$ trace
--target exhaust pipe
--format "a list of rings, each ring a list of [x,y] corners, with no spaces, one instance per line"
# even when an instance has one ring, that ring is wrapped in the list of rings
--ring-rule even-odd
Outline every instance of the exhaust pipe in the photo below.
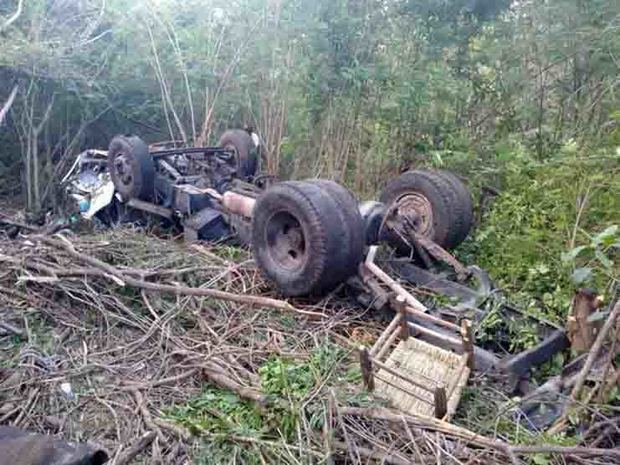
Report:
[[[227,191],[222,195],[221,202],[224,208],[231,213],[240,215],[247,218],[251,218],[256,201],[256,199],[236,193],[231,191]]]

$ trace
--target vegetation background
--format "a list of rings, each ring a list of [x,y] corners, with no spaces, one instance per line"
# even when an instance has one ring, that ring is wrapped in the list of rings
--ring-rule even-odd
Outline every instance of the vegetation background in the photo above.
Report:
[[[531,310],[562,321],[575,287],[588,284],[613,297],[617,293],[620,210],[620,110],[618,94],[620,57],[620,0],[612,0],[66,0],[0,0],[0,102],[14,101],[0,124],[0,192],[12,205],[21,205],[33,213],[49,211],[62,203],[63,191],[58,182],[83,148],[105,148],[112,135],[134,132],[148,141],[181,140],[191,145],[212,144],[227,127],[254,126],[265,143],[268,170],[285,178],[326,177],[345,183],[363,198],[373,198],[387,179],[410,167],[429,166],[448,168],[468,179],[479,206],[477,232],[458,252],[467,261],[485,266],[515,301]]]

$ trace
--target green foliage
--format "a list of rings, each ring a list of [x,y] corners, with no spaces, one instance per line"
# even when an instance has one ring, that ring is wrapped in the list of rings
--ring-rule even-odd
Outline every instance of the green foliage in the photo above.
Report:
[[[506,318],[505,314],[500,309],[500,305],[494,305],[487,313],[480,323],[476,328],[476,340],[482,343],[487,343],[495,349],[504,349],[514,353],[533,347],[539,342],[538,327],[534,321],[529,321],[524,318]],[[529,313],[534,313],[530,308]]]
[[[228,460],[231,455],[239,455],[244,463],[259,463],[255,455],[249,450],[239,447],[233,440],[234,436],[254,438],[259,438],[265,434],[267,430],[262,416],[255,405],[249,402],[240,400],[236,395],[227,391],[214,388],[206,388],[198,398],[190,400],[187,404],[174,407],[167,412],[168,418],[182,425],[198,436],[204,435],[206,438],[198,449],[195,459],[199,463],[209,464],[214,463],[222,463]]]
[[[53,3],[38,0],[25,3],[23,15],[0,35],[0,71],[5,88],[0,88],[0,101],[4,101],[14,82],[20,84],[18,98],[7,122],[8,131],[0,131],[5,177],[14,177],[34,143],[38,145],[41,188],[65,169],[79,148],[105,147],[114,133],[135,132],[149,141],[186,138],[187,143],[215,142],[225,128],[253,124],[265,140],[268,169],[287,177],[321,176],[344,181],[365,195],[373,195],[389,177],[406,167],[423,164],[447,165],[468,176],[491,176],[494,186],[503,180],[499,146],[518,145],[540,162],[552,157],[568,141],[575,140],[578,148],[618,144],[617,60],[620,48],[614,21],[618,0],[523,2],[473,0],[416,2],[371,0],[363,4],[350,0],[290,0],[279,2],[210,0],[207,6],[199,0],[109,1],[103,11],[98,0]],[[45,136],[32,141],[30,127],[40,122],[50,101],[52,115],[44,126]],[[4,18],[14,11],[13,1],[0,9]],[[47,205],[54,205],[53,190],[45,190]],[[503,155],[517,158],[510,149]]]
[[[262,390],[276,400],[272,405],[268,414],[268,421],[272,428],[278,431],[285,437],[292,437],[296,432],[296,428],[303,402],[315,388],[323,385],[329,381],[336,366],[344,354],[342,349],[338,346],[325,344],[318,347],[312,352],[310,359],[306,362],[293,361],[279,357],[273,357],[259,369]],[[311,422],[318,422],[322,421],[320,416],[311,415]]]
[[[574,291],[577,285],[593,286],[603,292],[620,276],[617,260],[617,227],[620,209],[620,181],[617,175],[619,160],[616,155],[604,152],[590,158],[580,157],[566,152],[573,148],[569,146],[545,163],[540,163],[519,154],[503,165],[507,174],[504,188],[484,217],[483,222],[473,241],[464,246],[465,251],[474,254],[479,264],[488,270],[493,278],[522,305],[534,311],[540,311],[561,322],[564,318]]]
[[[306,396],[314,385],[315,380],[311,370],[310,365],[276,357],[277,358],[273,358],[259,369],[259,374],[261,378],[261,387],[265,392],[287,398],[296,399],[300,399]]]
[[[164,413],[167,417],[184,426],[198,436],[205,437],[195,454],[196,463],[220,463],[232,455],[238,455],[244,463],[260,463],[252,448],[240,448],[236,442],[235,437],[259,441],[292,441],[297,438],[300,416],[304,415],[311,427],[320,429],[323,419],[322,401],[318,397],[315,403],[305,404],[309,396],[318,387],[331,386],[342,381],[337,377],[333,377],[338,365],[347,354],[341,347],[326,343],[312,350],[308,361],[298,361],[275,356],[268,360],[259,370],[262,392],[269,396],[268,406],[260,408],[254,404],[240,399],[234,394],[227,391],[211,387],[206,388],[199,396],[182,405],[175,406]],[[362,396],[359,401],[368,403],[366,396]]]
[[[183,425],[198,435],[205,433],[232,434],[256,436],[262,432],[263,424],[261,416],[253,404],[239,399],[235,394],[222,390],[208,387],[201,395],[182,406],[177,406],[169,412],[169,417]]]
[[[574,264],[581,262],[586,262],[599,267],[603,273],[610,274],[612,278],[617,275],[613,259],[617,255],[620,248],[620,237],[618,225],[611,225],[601,232],[591,237],[589,244],[576,247],[562,255],[562,262]],[[593,269],[588,266],[582,266],[574,269],[571,278],[576,285],[588,284],[594,280],[594,276]]]
[[[317,384],[329,377],[339,361],[344,355],[341,347],[325,343],[314,350],[308,363],[290,360],[279,357],[273,357],[259,369],[259,375],[261,379],[261,386],[266,393],[297,400],[304,398]]]

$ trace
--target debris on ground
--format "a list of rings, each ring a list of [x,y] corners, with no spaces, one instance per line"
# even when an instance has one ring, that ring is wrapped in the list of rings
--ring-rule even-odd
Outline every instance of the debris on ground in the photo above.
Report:
[[[368,463],[521,463],[542,457],[550,463],[616,463],[620,454],[613,446],[618,428],[617,415],[600,407],[580,443],[560,444],[537,440],[535,433],[517,429],[515,434],[471,425],[465,416],[474,401],[467,390],[452,423],[422,415],[407,414],[391,407],[362,388],[358,347],[376,341],[386,326],[373,310],[361,308],[357,301],[336,291],[321,299],[281,300],[263,279],[246,250],[225,246],[189,245],[154,237],[139,230],[123,228],[98,235],[46,235],[35,233],[0,240],[0,322],[0,342],[4,356],[0,376],[0,422],[24,429],[98,444],[117,465],[139,458],[157,463],[210,463],[232,457],[247,463]],[[485,402],[493,406],[496,421],[504,423],[516,412],[510,399],[498,399],[484,374],[476,374],[471,382],[478,393],[491,392]],[[585,362],[574,386],[583,389],[594,362]]]

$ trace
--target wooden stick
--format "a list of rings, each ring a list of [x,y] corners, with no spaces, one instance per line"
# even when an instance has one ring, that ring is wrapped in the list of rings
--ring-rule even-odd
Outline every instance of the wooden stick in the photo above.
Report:
[[[10,333],[11,333],[19,337],[19,338],[23,338],[24,336],[24,331],[14,326],[9,323],[0,321],[0,329],[3,329]]]
[[[388,352],[392,345],[400,335],[400,329],[396,328],[390,336],[388,340],[387,340],[385,344],[376,356],[375,358],[380,361],[387,352]]]
[[[156,432],[158,438],[163,444],[167,444],[167,442],[161,431],[157,425],[154,421],[152,416],[146,405],[144,397],[138,389],[134,389],[132,392],[136,401],[139,410],[143,418],[145,425],[152,431]]]
[[[453,323],[449,322],[437,317],[421,311],[411,307],[406,307],[407,313],[418,319],[427,321],[457,332],[459,332],[460,327]]]
[[[163,207],[155,204],[134,198],[132,198],[126,203],[129,207],[150,213],[171,220],[174,218],[174,211],[170,208]]]
[[[18,85],[15,85],[12,90],[10,94],[8,99],[0,110],[0,127],[13,104],[18,90]]]
[[[129,446],[125,450],[119,458],[115,462],[116,465],[124,465],[129,463],[138,455],[143,451],[152,443],[156,436],[156,432],[152,431],[145,434]]]
[[[357,450],[360,455],[372,460],[375,460],[381,463],[396,465],[411,465],[412,462],[404,457],[400,454],[383,452],[377,450],[373,450],[360,446],[356,446]],[[336,440],[333,444],[338,451],[347,452],[348,448],[347,444]]]
[[[512,446],[508,443],[475,433],[467,429],[439,419],[412,414],[404,414],[395,410],[381,407],[364,408],[356,407],[340,407],[341,414],[386,421],[400,425],[404,422],[415,427],[436,431],[459,438],[470,444],[493,449],[503,453],[510,458],[513,464],[520,464],[515,454],[528,455],[542,453],[554,453],[564,455],[594,455],[610,457],[616,459],[620,459],[620,449],[609,449],[581,447],[569,447],[550,445],[522,446],[518,445]]]
[[[401,295],[396,297],[395,306],[399,316],[400,331],[400,335],[403,340],[407,340],[410,334],[409,329],[407,325],[407,315],[406,313],[407,309],[406,302],[405,298]]]
[[[458,366],[456,379],[455,383],[450,386],[447,393],[447,398],[450,399],[455,390],[459,383],[464,371],[468,364],[469,358],[467,354],[463,354],[460,361]]]
[[[359,346],[359,356],[363,382],[367,390],[371,392],[373,391],[375,386],[374,381],[373,370],[371,358],[367,349],[365,346]]]
[[[325,318],[325,314],[297,309],[287,302],[276,299],[264,297],[241,294],[236,294],[224,291],[213,289],[195,288],[184,286],[161,284],[146,281],[124,274],[119,270],[108,264],[100,260],[77,251],[73,247],[66,239],[62,240],[55,239],[44,236],[37,236],[37,239],[47,244],[64,250],[71,256],[83,262],[103,270],[108,274],[121,280],[127,285],[157,292],[170,293],[176,295],[187,295],[199,297],[210,297],[216,299],[254,306],[271,308],[283,311],[288,311],[304,315],[310,317]]]
[[[435,417],[440,419],[445,417],[447,413],[447,399],[445,387],[442,385],[435,387],[434,394],[434,399]]]
[[[577,399],[584,384],[587,375],[590,371],[602,347],[607,335],[614,326],[620,312],[620,300],[616,302],[616,303],[611,313],[607,319],[596,339],[589,353],[583,368],[571,393],[571,398],[573,401]]]
[[[370,354],[374,356],[382,348],[386,341],[393,332],[398,326],[400,322],[400,318],[399,315],[396,315],[385,330],[381,334],[371,349]]]
[[[460,329],[462,338],[463,350],[464,353],[467,354],[468,360],[468,365],[470,369],[470,372],[474,373],[475,367],[475,361],[474,348],[472,326],[470,320],[463,320],[461,323],[461,327]]]
[[[170,422],[158,417],[154,417],[153,421],[159,428],[164,429],[183,441],[187,442],[191,441],[192,433],[186,428],[176,424]]]
[[[598,356],[601,349],[609,332],[614,326],[617,318],[620,313],[620,299],[616,303],[611,313],[603,326],[590,350],[589,354],[572,390],[569,400],[565,406],[563,414],[552,426],[548,431],[549,434],[557,434],[566,427],[569,410],[577,400],[585,383],[586,378]]]
[[[595,341],[596,330],[600,328],[598,322],[594,323],[589,321],[589,317],[600,308],[603,299],[590,289],[579,289],[573,298],[570,312],[567,318],[567,336],[571,343],[571,348],[574,353],[585,353],[590,349]]]
[[[341,413],[347,415],[370,419],[381,420],[400,425],[406,423],[418,428],[422,428],[448,434],[466,441],[470,444],[482,447],[492,448],[496,450],[505,451],[508,446],[506,443],[477,434],[465,428],[457,426],[442,420],[426,416],[411,414],[407,414],[391,409],[383,407],[373,407],[369,408],[353,407],[340,407]]]
[[[554,453],[564,455],[592,455],[608,457],[616,460],[620,460],[620,449],[618,448],[609,449],[603,448],[594,448],[575,446],[574,447],[566,446],[545,445],[529,446],[522,446],[520,445],[510,446],[510,449],[516,454],[520,454],[527,455],[543,453]],[[607,462],[610,463],[619,463],[617,462]]]
[[[230,390],[237,394],[240,397],[255,402],[260,405],[263,406],[267,404],[267,397],[263,395],[255,389],[242,386],[237,383],[222,373],[219,373],[207,367],[203,366],[203,372],[205,376],[219,387]]]
[[[347,446],[346,449],[350,458],[351,458],[351,463],[360,463],[361,461],[357,449],[354,444],[350,439],[347,430],[346,425],[344,421],[339,407],[337,403],[335,394],[333,390],[330,390],[330,395],[333,400],[332,403],[338,422],[342,430],[345,441]]]
[[[386,273],[373,263],[374,258],[376,254],[377,246],[371,246],[366,259],[363,265],[365,268],[383,282],[395,292],[404,297],[409,305],[424,312],[427,310],[425,306]]]
[[[430,335],[448,341],[457,346],[462,345],[462,341],[452,337],[427,328],[409,321],[408,324],[409,326],[419,333]]]

